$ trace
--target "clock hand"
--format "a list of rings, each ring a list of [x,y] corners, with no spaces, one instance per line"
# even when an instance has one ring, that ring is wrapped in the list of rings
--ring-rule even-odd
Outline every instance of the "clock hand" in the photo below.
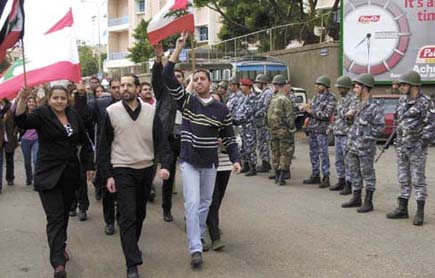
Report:
[[[367,40],[367,36],[366,36],[354,47],[357,48]]]
[[[367,44],[368,58],[367,56],[368,60],[367,64],[368,66],[368,73],[370,73],[370,53],[371,39],[371,35],[372,34],[368,33],[366,39],[367,37]]]

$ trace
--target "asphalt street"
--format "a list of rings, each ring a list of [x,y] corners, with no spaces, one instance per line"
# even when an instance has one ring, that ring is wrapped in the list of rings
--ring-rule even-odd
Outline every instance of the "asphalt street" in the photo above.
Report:
[[[344,209],[339,206],[350,198],[315,186],[302,185],[302,180],[310,175],[307,139],[300,133],[296,148],[296,157],[292,165],[292,178],[288,185],[280,187],[268,180],[265,173],[252,178],[239,175],[232,176],[221,210],[222,239],[226,242],[226,248],[220,252],[210,251],[204,254],[205,263],[200,271],[190,269],[184,225],[181,180],[177,177],[177,188],[178,194],[174,195],[173,223],[165,223],[162,218],[161,201],[161,182],[156,180],[158,194],[154,203],[148,205],[147,214],[140,243],[144,264],[139,268],[143,277],[329,277],[435,277],[435,207],[433,186],[435,182],[435,148],[430,148],[427,166],[427,180],[429,187],[429,197],[426,208],[426,221],[423,227],[412,226],[412,218],[403,220],[387,220],[385,214],[395,208],[398,190],[394,149],[389,149],[376,165],[377,188],[374,199],[375,211],[364,215],[358,214],[355,209]],[[38,195],[31,188],[24,185],[24,173],[21,150],[16,151],[16,186],[5,186],[0,197],[0,278],[43,277],[52,277],[45,231],[45,217]],[[90,188],[91,207],[88,220],[82,223],[76,218],[70,219],[68,245],[71,261],[67,264],[68,278],[92,278],[97,277],[112,278],[125,277],[125,267],[118,232],[113,236],[105,236],[101,203],[94,200],[94,190]],[[332,182],[336,183],[334,148],[330,147]],[[414,216],[416,204],[414,198],[410,203],[410,215]]]

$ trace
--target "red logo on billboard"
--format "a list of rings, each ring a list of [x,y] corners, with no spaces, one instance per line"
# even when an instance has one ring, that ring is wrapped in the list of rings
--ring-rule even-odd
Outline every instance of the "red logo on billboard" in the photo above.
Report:
[[[426,45],[419,50],[416,63],[435,63],[435,45]]]
[[[364,16],[360,16],[358,20],[359,23],[372,23],[379,22],[381,17],[380,15],[362,15]]]

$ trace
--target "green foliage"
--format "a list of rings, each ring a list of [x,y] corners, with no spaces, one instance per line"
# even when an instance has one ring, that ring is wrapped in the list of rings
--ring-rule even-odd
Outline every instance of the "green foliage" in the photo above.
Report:
[[[135,63],[143,63],[149,60],[153,55],[153,46],[149,43],[147,35],[147,29],[149,22],[142,19],[141,21],[135,29],[133,35],[135,41],[132,48],[129,48],[129,53],[127,57],[128,58]]]
[[[97,73],[98,71],[98,59],[96,55],[94,54],[93,50],[90,46],[84,45],[78,47],[80,63],[81,68],[82,76],[90,76]]]

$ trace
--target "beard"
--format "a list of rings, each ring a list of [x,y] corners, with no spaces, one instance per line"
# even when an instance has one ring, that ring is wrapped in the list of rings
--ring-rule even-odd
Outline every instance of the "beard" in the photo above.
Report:
[[[122,93],[122,99],[125,101],[130,101],[136,98],[136,96],[132,94],[128,93]]]

